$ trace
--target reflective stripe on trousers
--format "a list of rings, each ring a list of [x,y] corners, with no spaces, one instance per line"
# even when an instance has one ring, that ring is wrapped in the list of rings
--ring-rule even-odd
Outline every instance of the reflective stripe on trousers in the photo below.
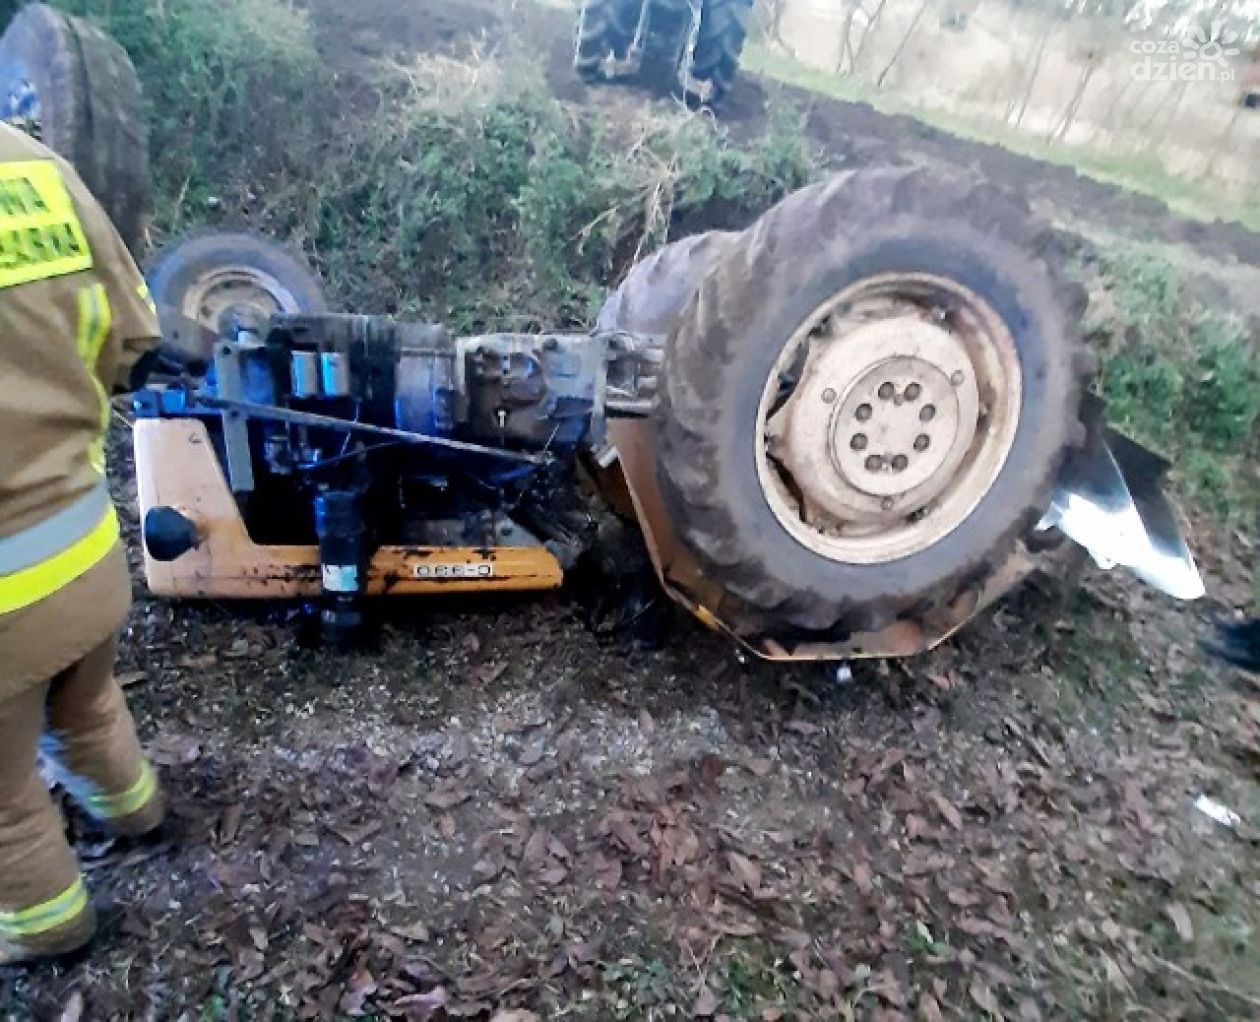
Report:
[[[36,604],[77,579],[105,558],[120,537],[119,525],[104,479],[104,446],[110,411],[108,396],[96,373],[96,365],[113,321],[105,287],[95,283],[79,292],[76,350],[96,389],[100,403],[100,428],[88,451],[89,461],[102,477],[98,485],[78,501],[25,531],[0,539],[0,614],[10,613]]]
[[[0,938],[18,940],[49,932],[75,920],[88,906],[88,893],[80,876],[70,887],[59,895],[38,905],[15,912],[0,911]]]

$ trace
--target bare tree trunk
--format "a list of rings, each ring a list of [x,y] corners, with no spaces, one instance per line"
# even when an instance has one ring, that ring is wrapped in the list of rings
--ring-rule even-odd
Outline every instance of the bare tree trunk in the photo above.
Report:
[[[879,22],[888,0],[879,0],[866,27],[854,53],[850,69],[851,74],[855,73],[864,51]]]
[[[1103,114],[1099,118],[1097,127],[1090,139],[1091,144],[1100,134],[1114,135],[1114,126],[1117,113],[1129,89],[1133,83],[1131,79],[1126,79],[1114,95]]]
[[[1048,142],[1064,141],[1079,111],[1083,97],[1089,82],[1099,67],[1099,60],[1097,56],[1091,54],[1087,59],[1087,63],[1082,70],[1074,93],[1057,128],[1047,138]]]
[[[1020,126],[1027,110],[1034,87],[1041,68],[1050,34],[1048,29],[1040,38],[1029,75],[1025,84],[1015,122],[1016,129]]]
[[[1240,115],[1246,108],[1240,103],[1235,103],[1233,113],[1224,130],[1214,146],[1206,162],[1201,178],[1206,178],[1210,176],[1213,168],[1222,154],[1226,149]]]
[[[840,32],[840,49],[834,69],[834,73],[838,75],[852,73],[854,66],[854,50],[852,38],[853,25],[856,14],[862,6],[861,0],[847,0],[844,20]],[[847,59],[847,73],[845,70]]]
[[[916,11],[908,27],[889,60],[878,76],[876,82],[876,88],[881,89],[887,76],[901,55],[930,4],[931,0],[923,0]]]
[[[768,34],[772,40],[785,50],[791,52],[791,49],[783,38],[782,29],[782,23],[786,6],[786,0],[770,0],[770,22],[768,28]]]
[[[1182,81],[1176,88],[1172,104],[1159,114],[1163,120],[1163,127],[1157,134],[1153,136],[1147,145],[1148,150],[1154,151],[1161,147],[1168,137],[1173,127],[1174,119],[1188,88],[1188,83]],[[1152,126],[1147,124],[1148,129]]]

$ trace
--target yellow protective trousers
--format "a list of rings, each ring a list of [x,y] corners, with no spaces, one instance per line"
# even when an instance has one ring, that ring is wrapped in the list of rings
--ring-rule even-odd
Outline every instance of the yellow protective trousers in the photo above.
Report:
[[[147,834],[162,822],[163,800],[154,771],[144,757],[122,692],[112,673],[117,642],[111,639],[44,684],[33,686],[0,703],[0,948],[8,947],[10,957],[57,954],[76,949],[90,939],[95,923],[88,896],[64,827],[38,766],[42,754],[46,767],[87,813],[119,834]]]

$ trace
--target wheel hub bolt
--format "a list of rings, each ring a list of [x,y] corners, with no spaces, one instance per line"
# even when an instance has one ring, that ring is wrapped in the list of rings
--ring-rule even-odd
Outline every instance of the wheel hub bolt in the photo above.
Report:
[[[886,382],[879,387],[878,394],[879,398],[883,400],[889,400],[893,398],[896,392],[895,386],[890,382]]]
[[[822,400],[828,404],[834,403],[837,397],[837,392],[831,388],[826,388],[822,395]]]
[[[925,434],[921,434],[916,439],[914,443],[914,449],[919,452],[926,451],[930,445],[930,440],[929,436]]]
[[[904,396],[907,401],[914,401],[918,399],[922,391],[920,384],[916,383],[910,383],[905,389]]]
[[[965,374],[960,370],[953,372],[950,378],[951,384],[956,387],[961,386],[965,380]]]
[[[868,439],[866,435],[861,433],[856,433],[851,440],[851,449],[855,451],[860,451],[865,450],[868,444]]]
[[[926,405],[920,410],[919,417],[922,422],[929,422],[935,417],[936,409],[933,404]]]
[[[896,455],[892,460],[892,467],[894,471],[899,472],[903,471],[908,467],[909,461],[905,455]]]
[[[892,510],[895,505],[895,500],[891,497],[885,497],[881,503],[882,510],[888,511]]]
[[[866,469],[870,472],[877,472],[883,467],[883,458],[878,455],[871,455],[866,458],[865,465]]]
[[[870,419],[873,413],[872,407],[868,404],[863,403],[856,410],[856,418],[860,421],[864,422]]]

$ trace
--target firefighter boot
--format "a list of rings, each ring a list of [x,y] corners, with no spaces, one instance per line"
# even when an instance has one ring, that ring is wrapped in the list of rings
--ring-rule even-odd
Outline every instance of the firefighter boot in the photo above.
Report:
[[[53,680],[48,694],[46,730],[41,745],[46,767],[90,816],[116,834],[139,838],[158,830],[164,819],[164,802],[155,773],[144,756],[124,696],[112,673],[117,641],[110,640]]]
[[[37,769],[37,750],[44,719],[48,685],[37,685],[0,704],[0,964],[7,965],[71,953],[87,945],[94,933],[96,921],[86,890],[64,832],[63,822]]]

